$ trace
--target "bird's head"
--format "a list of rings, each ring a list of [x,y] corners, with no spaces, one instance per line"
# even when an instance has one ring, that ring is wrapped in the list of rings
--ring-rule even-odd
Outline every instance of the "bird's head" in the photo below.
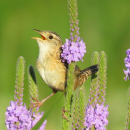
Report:
[[[50,31],[40,31],[35,29],[33,29],[41,35],[41,38],[36,37],[32,37],[32,39],[36,39],[39,46],[39,48],[44,48],[55,49],[59,49],[62,45],[62,40],[58,34],[54,32]]]

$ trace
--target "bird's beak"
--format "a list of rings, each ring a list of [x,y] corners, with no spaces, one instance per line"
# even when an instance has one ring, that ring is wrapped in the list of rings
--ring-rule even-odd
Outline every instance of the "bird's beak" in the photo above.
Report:
[[[42,40],[46,40],[45,35],[44,37],[42,32],[43,31],[41,31],[34,29],[33,30],[37,32],[41,35],[41,38],[36,37],[32,37],[31,39]]]

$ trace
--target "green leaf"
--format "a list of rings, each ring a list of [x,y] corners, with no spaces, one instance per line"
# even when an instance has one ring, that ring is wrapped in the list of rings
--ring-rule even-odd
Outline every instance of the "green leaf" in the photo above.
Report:
[[[30,65],[28,69],[28,75],[29,87],[30,99],[31,103],[35,101],[32,99],[32,97],[38,100],[38,88],[36,82],[36,78],[34,70],[32,65]],[[36,109],[35,107],[32,111],[36,112],[37,113]]]

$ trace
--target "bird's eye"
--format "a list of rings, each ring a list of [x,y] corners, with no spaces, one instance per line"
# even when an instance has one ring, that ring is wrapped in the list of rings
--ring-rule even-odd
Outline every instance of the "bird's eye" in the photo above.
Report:
[[[53,36],[49,36],[49,39],[53,39]]]

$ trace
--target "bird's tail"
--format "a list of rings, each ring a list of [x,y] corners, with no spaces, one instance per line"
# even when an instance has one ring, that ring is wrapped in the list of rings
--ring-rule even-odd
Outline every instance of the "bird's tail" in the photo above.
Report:
[[[76,87],[83,85],[81,84],[85,84],[84,83],[88,78],[89,76],[95,74],[98,70],[98,64],[94,65],[93,65],[81,71],[81,69],[78,73],[77,76],[77,80],[76,80],[74,89],[78,88]]]
[[[87,79],[90,75],[91,75],[96,73],[98,70],[98,64],[94,65],[93,65],[81,71],[80,76],[82,75],[86,76]]]

